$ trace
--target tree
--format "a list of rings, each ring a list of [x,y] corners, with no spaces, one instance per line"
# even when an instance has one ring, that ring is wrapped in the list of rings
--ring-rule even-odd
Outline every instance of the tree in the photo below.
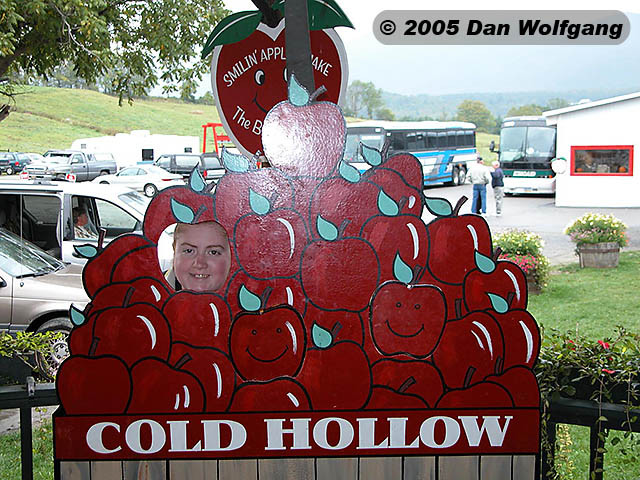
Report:
[[[223,0],[211,0],[204,2],[185,0],[158,0],[145,2],[137,0],[94,0],[90,2],[70,0],[3,0],[0,18],[0,78],[19,72],[26,75],[50,76],[58,65],[67,62],[71,63],[75,76],[93,84],[100,76],[108,72],[113,75],[113,90],[121,99],[143,94],[162,80],[166,91],[176,91],[187,81],[198,81],[209,68],[208,59],[199,60],[200,49],[217,22],[230,13],[223,6]]]
[[[382,99],[382,90],[376,88],[372,82],[363,82],[359,80],[355,80],[348,86],[346,95],[344,111],[346,116],[361,116],[366,112],[368,118],[372,118],[374,112],[384,107],[384,103]]]
[[[466,99],[457,108],[457,112],[456,116],[457,120],[462,121],[470,122],[475,124],[479,132],[487,132],[491,131],[495,124],[495,119],[487,107],[480,101]]]
[[[377,110],[376,110],[375,114],[375,118],[379,120],[386,120],[391,121],[395,120],[395,116],[393,112],[389,108],[385,107]]]
[[[547,101],[547,106],[546,104],[545,110],[550,110],[562,108],[566,107],[570,105],[568,101],[562,98],[552,98]]]
[[[533,104],[524,105],[517,107],[513,107],[507,112],[507,116],[538,116],[542,115],[543,110],[544,112],[545,107],[539,105]]]

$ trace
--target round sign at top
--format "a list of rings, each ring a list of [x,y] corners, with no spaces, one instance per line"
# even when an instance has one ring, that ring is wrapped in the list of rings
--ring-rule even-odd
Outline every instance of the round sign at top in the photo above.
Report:
[[[244,155],[250,157],[263,152],[261,140],[262,125],[267,112],[276,104],[287,99],[287,85],[285,39],[284,18],[275,29],[261,23],[254,32],[241,41],[215,47],[212,59],[212,86],[220,117],[226,131],[231,139]],[[327,89],[318,99],[338,104],[345,93],[348,80],[348,68],[344,46],[340,38],[333,29],[310,31],[310,39],[312,56],[311,60],[316,88],[323,86]]]

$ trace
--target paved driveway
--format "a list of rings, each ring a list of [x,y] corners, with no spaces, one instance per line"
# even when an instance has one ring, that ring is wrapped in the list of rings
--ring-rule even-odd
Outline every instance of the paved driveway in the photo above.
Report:
[[[561,264],[573,262],[577,262],[577,257],[574,253],[575,246],[563,232],[564,228],[569,222],[587,212],[608,213],[612,214],[626,223],[629,228],[627,232],[630,239],[629,249],[640,250],[640,208],[595,208],[573,207],[556,207],[552,196],[537,196],[539,195],[505,197],[503,204],[503,214],[500,218],[495,216],[495,205],[492,189],[488,187],[487,197],[488,213],[487,220],[493,232],[497,232],[510,228],[527,230],[537,233],[543,238],[545,245],[543,251],[553,264]],[[460,213],[471,213],[472,185],[466,184],[458,187],[434,187],[423,190],[426,196],[440,197],[447,198],[454,205],[463,194],[470,199],[462,207]],[[423,218],[429,222],[433,217],[427,213]]]

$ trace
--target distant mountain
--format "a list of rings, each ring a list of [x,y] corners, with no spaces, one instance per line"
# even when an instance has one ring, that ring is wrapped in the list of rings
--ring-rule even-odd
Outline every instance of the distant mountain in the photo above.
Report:
[[[387,106],[395,115],[396,119],[406,118],[419,119],[427,117],[433,119],[452,119],[455,115],[459,104],[465,100],[477,100],[484,103],[494,116],[504,117],[511,108],[529,104],[546,105],[550,99],[559,98],[564,99],[570,103],[576,103],[584,99],[597,100],[630,93],[640,90],[634,87],[625,89],[581,89],[562,91],[511,92],[503,93],[473,93],[442,95],[404,95],[383,91],[383,99]]]

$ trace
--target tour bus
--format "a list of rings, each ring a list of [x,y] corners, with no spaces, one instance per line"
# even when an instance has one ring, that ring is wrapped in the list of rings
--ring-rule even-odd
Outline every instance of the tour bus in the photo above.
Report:
[[[508,117],[503,120],[501,127],[499,148],[496,152],[493,142],[490,146],[490,150],[497,153],[505,176],[504,183],[504,193],[509,194],[515,194],[522,193],[555,194],[555,174],[551,168],[551,160],[555,158],[556,150],[556,127],[547,126],[546,119],[540,116],[521,116],[519,117]]]
[[[364,121],[347,124],[347,136],[344,160],[353,164],[362,172],[371,167],[364,160],[360,143],[381,150],[388,143],[388,156],[400,152],[407,152],[416,156],[423,166],[424,186],[442,183],[457,185],[465,182],[467,171],[467,162],[473,162],[477,159],[475,127],[473,123],[461,122],[418,121],[414,122],[385,121]]]

